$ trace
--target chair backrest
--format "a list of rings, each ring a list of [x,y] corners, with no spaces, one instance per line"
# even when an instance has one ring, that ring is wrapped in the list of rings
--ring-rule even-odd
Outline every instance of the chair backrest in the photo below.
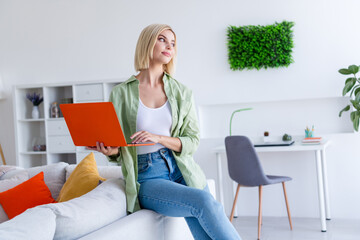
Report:
[[[248,137],[244,136],[229,136],[225,138],[225,144],[228,163],[228,169],[230,177],[235,181],[240,184],[246,186],[256,186],[263,185],[267,184],[268,180],[263,170],[260,162],[252,143]]]

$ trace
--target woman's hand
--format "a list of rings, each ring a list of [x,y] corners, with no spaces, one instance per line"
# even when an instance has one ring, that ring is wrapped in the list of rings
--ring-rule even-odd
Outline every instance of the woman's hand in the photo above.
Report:
[[[159,143],[161,136],[150,133],[146,131],[140,131],[135,133],[129,138],[134,139],[132,142],[133,143],[146,142],[150,142]]]
[[[96,142],[96,147],[86,147],[86,149],[90,150],[94,150],[102,153],[107,156],[115,155],[119,153],[119,147],[109,147],[111,146],[105,147],[103,143]]]

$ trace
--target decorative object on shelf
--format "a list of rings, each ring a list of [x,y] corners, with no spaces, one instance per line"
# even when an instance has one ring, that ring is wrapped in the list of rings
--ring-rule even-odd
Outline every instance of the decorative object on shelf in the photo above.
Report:
[[[344,75],[352,75],[354,76],[346,79],[342,94],[344,96],[348,93],[350,92],[350,100],[351,104],[348,105],[340,111],[339,116],[340,118],[342,114],[342,113],[350,110],[352,104],[353,110],[350,114],[350,118],[353,123],[353,127],[357,132],[359,128],[360,110],[360,78],[357,78],[356,73],[360,72],[359,71],[359,66],[355,65],[351,65],[347,68],[344,68],[339,70],[339,74],[340,73]]]
[[[73,103],[73,98],[64,98],[60,99],[60,104],[68,104]]]
[[[237,26],[229,26],[227,30],[228,44],[228,59],[232,70],[254,69],[269,68],[276,68],[284,66],[287,67],[294,62],[292,55],[292,48],[294,47],[293,38],[293,32],[292,27],[294,26],[294,22],[283,21],[283,22],[265,26],[251,26],[253,25],[236,27]]]
[[[51,104],[50,113],[50,117],[53,118],[59,118],[60,116],[60,112],[59,107],[57,103],[58,102],[54,102]]]
[[[43,100],[43,97],[39,96],[41,95],[34,92],[33,94],[27,93],[26,97],[27,97],[28,100],[32,102],[33,106],[32,113],[32,118],[34,119],[38,119],[40,116],[38,105],[39,106]]]
[[[292,140],[292,136],[286,133],[285,133],[282,138],[283,141],[291,141]]]
[[[230,120],[230,135],[229,136],[233,135],[232,134],[232,120],[235,113],[243,111],[251,110],[254,108],[243,108],[241,109],[235,110],[232,114]]]
[[[263,141],[265,142],[269,142],[270,140],[269,132],[267,131],[265,131],[264,134]]]
[[[4,87],[3,83],[2,78],[0,73],[0,100],[3,99],[5,99],[4,88]]]
[[[69,98],[64,98],[60,99],[60,104],[69,104],[73,103],[73,98],[71,97],[67,97]],[[59,113],[61,117],[63,116],[60,108]]]
[[[313,136],[314,131],[314,127],[313,125],[311,130],[309,127],[306,127],[305,132],[305,138],[312,138]]]
[[[32,146],[32,150],[35,151],[46,151],[45,139],[42,137],[35,137],[34,139],[33,137]]]

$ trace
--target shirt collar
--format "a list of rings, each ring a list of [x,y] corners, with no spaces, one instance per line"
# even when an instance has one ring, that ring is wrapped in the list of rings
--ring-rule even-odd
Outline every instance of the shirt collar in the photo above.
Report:
[[[138,79],[134,76],[136,75],[132,75],[129,79],[124,82],[126,84],[130,83],[134,81],[138,81]],[[172,77],[166,72],[164,72],[163,81],[165,85],[165,80],[168,80]]]

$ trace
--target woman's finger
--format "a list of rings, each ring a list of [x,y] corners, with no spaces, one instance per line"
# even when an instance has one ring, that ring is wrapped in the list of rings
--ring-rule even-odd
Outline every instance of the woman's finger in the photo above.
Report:
[[[143,132],[145,131],[139,131],[135,133],[129,138],[134,139],[132,138],[136,137]]]
[[[100,144],[101,152],[106,155],[107,155],[108,152],[105,148],[103,143],[101,142]]]
[[[135,138],[132,142],[133,143],[135,143],[139,141],[139,139],[141,139],[144,134],[145,133],[142,133],[137,136]]]
[[[99,152],[101,152],[101,150],[99,142],[96,142],[96,150]]]

